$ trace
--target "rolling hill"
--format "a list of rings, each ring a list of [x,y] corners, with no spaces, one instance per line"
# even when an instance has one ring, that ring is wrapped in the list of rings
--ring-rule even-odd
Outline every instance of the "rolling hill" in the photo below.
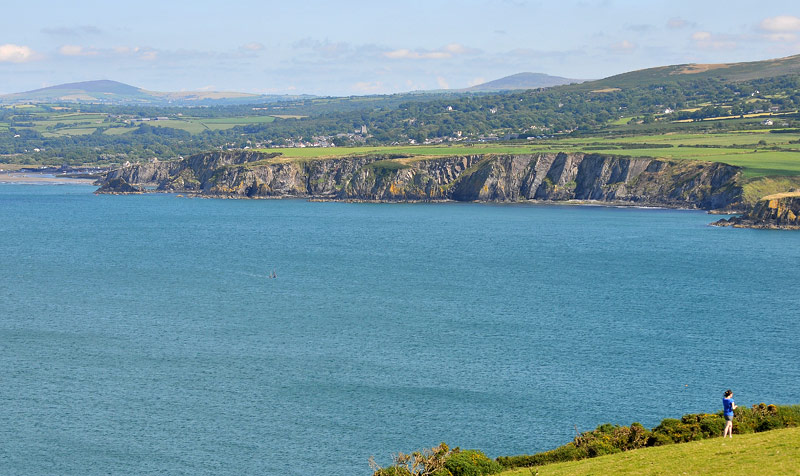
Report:
[[[629,72],[594,81],[587,82],[579,85],[583,88],[625,88],[645,86],[652,84],[675,83],[687,80],[706,79],[716,79],[726,81],[747,81],[800,73],[800,54],[788,57],[751,62],[708,64],[700,64],[692,63],[657,67]]]
[[[523,72],[473,86],[462,90],[468,92],[489,92],[513,90],[521,90],[564,85],[574,83],[580,83],[586,80],[573,79],[539,73]]]
[[[263,103],[309,96],[264,95],[236,92],[200,91],[164,92],[150,91],[116,81],[106,80],[97,80],[62,84],[34,90],[0,96],[0,104],[41,103],[87,103],[161,106],[166,105],[215,105]]]

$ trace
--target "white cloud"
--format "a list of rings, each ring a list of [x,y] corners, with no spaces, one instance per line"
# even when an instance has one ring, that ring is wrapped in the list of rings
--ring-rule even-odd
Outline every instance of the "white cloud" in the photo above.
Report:
[[[241,48],[245,50],[252,51],[260,51],[265,49],[265,47],[262,43],[256,42],[251,42],[242,46]]]
[[[624,40],[620,42],[611,45],[611,50],[618,52],[630,52],[634,50],[637,46],[629,40]]]
[[[412,50],[403,48],[390,51],[383,53],[383,56],[392,59],[446,59],[462,55],[474,54],[479,51],[457,43],[452,43],[435,50],[426,50],[422,49]]]
[[[488,81],[483,77],[477,77],[467,82],[467,86],[470,87],[485,83]]]
[[[450,89],[449,83],[442,77],[440,76],[436,78],[438,87],[441,89]]]
[[[355,50],[369,47],[365,45],[357,47],[346,42],[335,42],[328,40],[321,41],[311,38],[305,38],[292,43],[292,47],[296,49],[303,49],[308,50],[320,56],[327,58],[338,58],[353,53]]]
[[[800,31],[800,17],[784,15],[786,16],[778,16],[764,19],[759,25],[762,30],[769,32],[775,32],[779,33],[786,32],[796,32]]]
[[[144,47],[120,45],[110,48],[106,48],[86,47],[78,45],[63,45],[58,50],[59,54],[68,57],[92,57],[107,60],[117,58],[134,58],[146,61],[152,61],[158,59],[159,55],[159,51],[152,48]]]
[[[352,88],[359,93],[370,94],[376,93],[380,92],[384,90],[384,84],[379,81],[375,82],[358,82],[353,84]]]
[[[793,42],[798,39],[798,35],[794,33],[774,33],[765,35],[767,39],[771,41],[778,42]]]
[[[32,61],[36,58],[36,54],[30,47],[26,46],[11,44],[2,44],[0,47],[0,62],[22,63]]]
[[[92,48],[87,49],[81,46],[75,45],[64,45],[59,48],[59,53],[64,56],[94,56],[98,55],[98,51]]]
[[[92,25],[83,25],[85,26],[73,27],[51,27],[41,29],[42,33],[53,36],[79,36],[84,34],[93,35],[99,35],[104,33],[102,29]]]
[[[728,49],[733,49],[737,47],[736,36],[720,35],[713,34],[707,31],[698,31],[693,33],[691,37],[696,48],[721,50]]]
[[[141,50],[138,57],[143,60],[148,61],[152,61],[157,59],[158,57],[158,52],[155,50]],[[135,49],[139,50],[141,49],[137,48]]]
[[[667,27],[671,29],[680,29],[686,27],[691,26],[690,22],[682,18],[676,17],[672,17],[667,22]]]

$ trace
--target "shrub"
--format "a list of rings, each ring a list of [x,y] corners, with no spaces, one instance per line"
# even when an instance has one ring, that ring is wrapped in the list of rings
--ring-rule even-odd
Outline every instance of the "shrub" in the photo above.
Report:
[[[695,422],[684,422],[683,420],[671,419],[668,418],[663,420],[657,427],[653,429],[653,433],[660,433],[668,436],[673,442],[678,443],[691,441],[697,439],[697,435],[701,433],[699,425]]]
[[[579,434],[573,441],[555,449],[532,455],[523,455],[497,458],[497,462],[506,468],[538,466],[557,462],[577,460],[650,446],[659,446],[721,436],[725,423],[721,412],[714,414],[688,414],[679,419],[666,418],[650,432],[639,423],[633,423],[630,427],[608,424],[600,425],[594,430]],[[767,405],[762,403],[749,408],[736,408],[733,426],[734,433],[751,433],[792,426],[800,426],[800,405],[788,406]]]
[[[725,421],[720,414],[705,414],[700,417],[698,422],[702,432],[705,437],[714,437],[722,434],[725,425]]]
[[[385,468],[381,468],[377,470],[373,473],[373,476],[411,476],[411,472],[407,468],[399,466],[390,466]]]
[[[465,450],[463,451],[455,452],[449,457],[445,463],[445,468],[454,476],[480,476],[494,474],[504,469],[498,462],[490,459],[483,452],[475,450]]]
[[[672,438],[665,434],[661,433],[653,433],[651,438],[648,442],[648,446],[662,446],[670,444],[675,444]]]
[[[452,454],[459,452],[458,448],[451,450],[444,442],[435,447],[414,452],[410,454],[399,453],[394,456],[394,464],[390,466],[383,468],[378,465],[372,456],[369,462],[374,471],[372,476],[451,476],[445,468],[445,462]]]

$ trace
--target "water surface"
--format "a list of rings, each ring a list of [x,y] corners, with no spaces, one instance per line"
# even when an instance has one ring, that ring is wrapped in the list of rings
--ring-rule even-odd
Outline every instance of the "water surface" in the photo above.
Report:
[[[593,207],[460,204],[364,204],[184,199],[172,195],[92,196],[93,187],[0,184],[0,437],[0,474],[192,474],[369,475],[368,456],[386,462],[390,454],[446,443],[484,450],[490,457],[546,450],[570,440],[576,427],[585,431],[605,422],[656,424],[664,417],[719,410],[722,390],[733,387],[738,403],[798,403],[800,314],[797,281],[800,257],[800,233],[708,227],[714,218],[701,212]]]

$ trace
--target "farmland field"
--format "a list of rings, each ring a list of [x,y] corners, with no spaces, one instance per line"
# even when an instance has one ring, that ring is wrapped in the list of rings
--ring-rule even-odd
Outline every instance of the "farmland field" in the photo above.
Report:
[[[92,113],[61,111],[46,111],[41,108],[32,108],[23,108],[25,116],[17,116],[15,128],[21,130],[32,130],[50,138],[68,136],[91,134],[97,129],[101,129],[106,135],[119,135],[127,133],[144,124],[156,127],[167,127],[182,130],[193,134],[197,134],[209,130],[225,130],[241,125],[269,123],[275,121],[276,117],[263,115],[207,118],[178,115],[160,119],[128,116],[122,116],[105,113]],[[5,123],[0,123],[0,130],[8,129],[9,125]]]
[[[766,176],[800,175],[800,144],[789,143],[800,138],[798,134],[778,134],[761,131],[711,134],[670,134],[631,136],[615,138],[601,137],[575,138],[542,141],[529,144],[503,144],[491,145],[485,144],[442,146],[395,146],[316,148],[284,148],[262,149],[267,152],[278,152],[286,159],[310,159],[372,154],[399,155],[418,157],[481,154],[576,153],[578,152],[637,157],[647,157],[682,160],[696,160],[720,162],[743,167],[745,177],[750,178]]]

